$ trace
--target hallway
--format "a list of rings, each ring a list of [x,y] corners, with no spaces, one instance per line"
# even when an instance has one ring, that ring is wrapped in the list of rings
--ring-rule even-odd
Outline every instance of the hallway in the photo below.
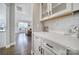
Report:
[[[0,50],[0,54],[3,55],[30,55],[31,53],[31,37],[26,36],[25,33],[20,33],[17,35],[16,44],[15,46],[11,46],[10,48],[1,48]]]

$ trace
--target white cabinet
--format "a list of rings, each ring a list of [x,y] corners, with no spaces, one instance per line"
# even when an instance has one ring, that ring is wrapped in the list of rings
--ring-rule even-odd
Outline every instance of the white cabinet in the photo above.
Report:
[[[41,9],[40,7],[41,13],[40,11],[41,15],[40,19],[41,17],[40,21],[42,21],[47,20],[51,18],[50,16],[52,16],[52,18],[57,17],[59,16],[57,15],[61,16],[59,15],[64,14],[62,15],[67,14],[71,12],[72,10],[72,4],[70,3],[44,3],[40,4]],[[53,15],[54,15],[54,16],[53,17]]]
[[[39,42],[40,38],[36,36],[34,36],[34,54],[37,55],[41,55],[41,42],[40,40]]]
[[[66,49],[60,45],[57,44],[53,42],[42,38],[38,36],[35,36],[34,34],[34,55],[66,55]]]
[[[73,11],[79,10],[79,3],[73,3]]]
[[[68,50],[68,54],[71,55],[79,55],[79,51]]]
[[[34,55],[79,55],[79,51],[76,51],[74,50],[64,46],[52,41],[51,40],[40,37],[38,35],[34,35],[34,47],[33,45],[34,51]],[[54,39],[53,37],[52,39]]]
[[[43,39],[39,39],[41,38],[37,36],[34,36],[34,55],[54,55],[56,54],[52,52],[43,45]]]
[[[41,6],[41,18],[43,18],[49,16],[50,8],[50,4],[48,3],[43,3],[39,6]]]
[[[66,10],[72,10],[72,4],[70,3],[54,3],[56,4],[52,3],[52,14],[59,12]]]
[[[40,17],[40,21],[43,21],[55,18],[60,17],[66,15],[72,14],[73,11],[79,10],[79,3],[44,3],[40,4],[40,13],[41,13]]]
[[[42,48],[42,54],[45,55],[57,55],[53,52],[52,52],[44,46]]]
[[[43,45],[54,54],[57,55],[66,55],[67,53],[67,49],[64,47],[60,45],[49,40],[47,40],[45,39],[43,43],[45,43]]]

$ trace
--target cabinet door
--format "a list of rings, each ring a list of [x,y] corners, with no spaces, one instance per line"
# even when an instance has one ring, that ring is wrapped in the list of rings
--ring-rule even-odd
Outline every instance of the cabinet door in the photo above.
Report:
[[[43,55],[57,55],[55,53],[50,51],[50,50],[43,46],[42,48],[43,52],[42,51]]]
[[[79,3],[73,3],[73,11],[79,10]]]
[[[34,37],[34,54],[37,55],[41,55],[40,48],[41,50],[41,42],[38,40],[40,40],[39,37]]]
[[[52,4],[50,3],[46,4],[48,5],[48,15],[50,16],[52,13]]]
[[[52,3],[52,14],[54,14],[58,12],[60,12],[66,10],[72,10],[72,4],[70,3]]]
[[[46,17],[50,15],[51,15],[51,4],[49,3],[42,3],[41,6],[41,15],[42,13],[41,18],[42,18]]]
[[[79,55],[79,51],[70,50],[68,49],[67,51],[68,55]]]
[[[67,53],[67,49],[64,47],[52,41],[48,40],[44,40],[44,41],[43,45],[49,50],[55,54],[60,55],[66,55]]]
[[[40,18],[43,18],[47,16],[48,16],[48,7],[47,3],[42,3],[41,6],[41,12],[42,16],[41,14],[42,17]]]

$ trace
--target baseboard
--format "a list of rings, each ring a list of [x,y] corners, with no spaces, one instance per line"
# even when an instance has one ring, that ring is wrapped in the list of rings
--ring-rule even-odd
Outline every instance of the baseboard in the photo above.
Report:
[[[16,44],[16,42],[12,42],[14,43],[10,43],[9,45],[0,46],[0,48],[9,48],[14,45]]]
[[[5,48],[5,46],[0,46],[0,48]]]
[[[11,46],[16,44],[16,42],[15,42],[14,42],[9,45]]]
[[[16,42],[14,42],[10,44],[5,46],[6,48],[10,48],[11,46],[16,44]]]

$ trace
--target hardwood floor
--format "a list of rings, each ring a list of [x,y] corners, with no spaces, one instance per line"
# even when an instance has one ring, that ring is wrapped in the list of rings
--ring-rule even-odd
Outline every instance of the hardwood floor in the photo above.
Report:
[[[10,48],[0,48],[0,55],[31,55],[31,37],[30,36],[26,36],[24,33],[20,33],[22,34],[17,35],[16,44],[15,46],[11,46]]]

